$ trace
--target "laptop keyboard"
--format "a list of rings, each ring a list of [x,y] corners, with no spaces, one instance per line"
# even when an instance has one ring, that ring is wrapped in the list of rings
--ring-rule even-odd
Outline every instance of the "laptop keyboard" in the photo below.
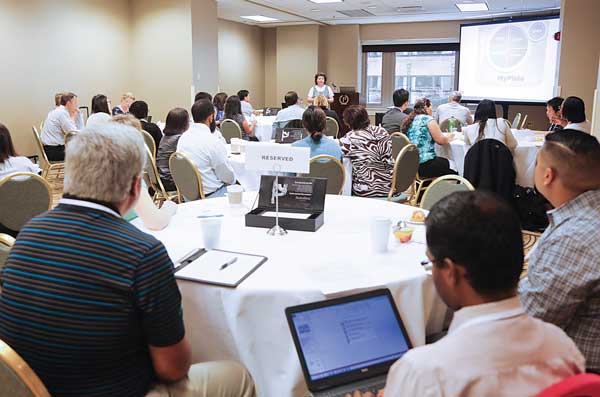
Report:
[[[379,391],[384,389],[386,383],[380,379],[370,380],[372,381],[367,380],[358,383],[352,387],[348,385],[343,388],[344,391],[342,391],[338,388],[328,391],[319,392],[314,396],[323,397],[354,397],[353,393],[357,390],[361,392],[361,397],[377,397]],[[351,388],[351,391],[347,391]]]

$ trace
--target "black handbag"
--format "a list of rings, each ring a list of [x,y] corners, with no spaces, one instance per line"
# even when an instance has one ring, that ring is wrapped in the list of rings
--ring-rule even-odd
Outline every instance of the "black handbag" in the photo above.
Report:
[[[551,207],[550,203],[534,188],[524,187],[517,185],[514,190],[513,201],[516,210],[517,210],[523,229],[530,231],[535,231],[542,232],[548,225],[548,218],[546,213]]]

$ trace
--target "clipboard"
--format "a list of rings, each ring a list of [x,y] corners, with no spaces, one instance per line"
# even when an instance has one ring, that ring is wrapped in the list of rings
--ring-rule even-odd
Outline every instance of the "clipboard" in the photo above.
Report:
[[[178,265],[174,270],[174,277],[178,279],[231,288],[235,288],[262,265],[268,258],[264,256],[216,249],[208,250],[201,248],[189,253],[179,260]]]

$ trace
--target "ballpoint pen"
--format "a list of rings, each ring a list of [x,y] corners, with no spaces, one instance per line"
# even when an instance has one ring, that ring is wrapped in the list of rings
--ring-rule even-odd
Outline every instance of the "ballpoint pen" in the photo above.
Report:
[[[219,270],[223,270],[227,268],[229,266],[236,262],[238,258],[236,257],[233,258],[222,265],[221,266]]]

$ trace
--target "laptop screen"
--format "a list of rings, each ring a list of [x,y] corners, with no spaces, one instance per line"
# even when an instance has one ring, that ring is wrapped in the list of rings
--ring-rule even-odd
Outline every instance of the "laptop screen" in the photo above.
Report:
[[[396,310],[390,295],[380,295],[291,313],[290,319],[295,331],[300,349],[304,357],[307,372],[312,382],[354,371],[386,362],[395,361],[407,352],[411,345],[396,314]]]

